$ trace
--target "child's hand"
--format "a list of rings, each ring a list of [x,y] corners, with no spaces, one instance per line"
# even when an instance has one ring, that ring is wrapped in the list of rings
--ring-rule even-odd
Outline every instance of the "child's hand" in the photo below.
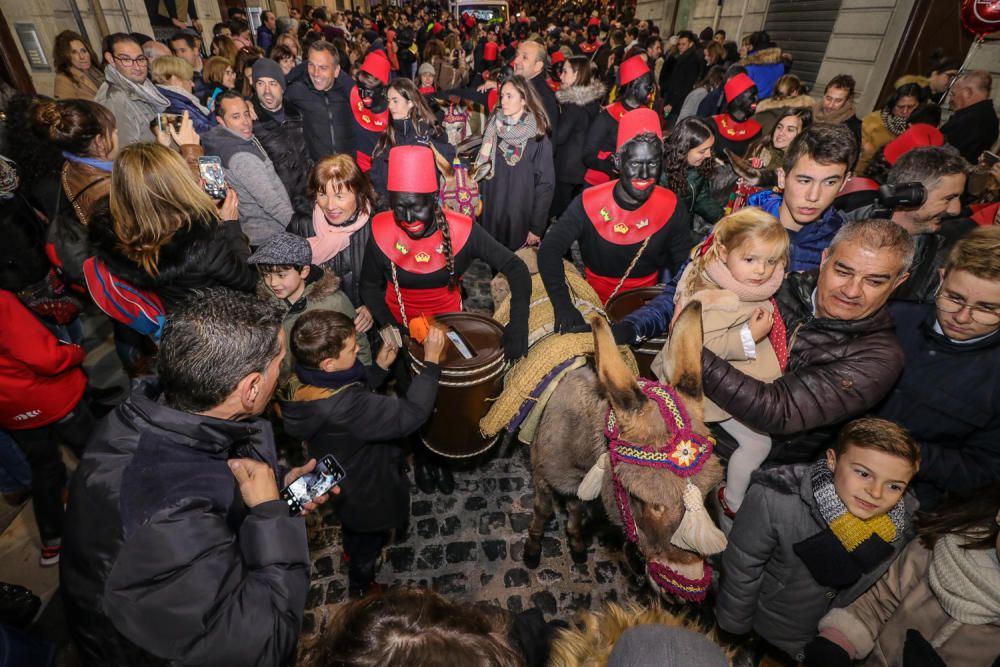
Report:
[[[759,342],[768,336],[773,325],[773,316],[771,312],[763,308],[757,307],[751,314],[747,323],[751,333],[755,342]]]
[[[375,363],[384,370],[389,370],[398,355],[398,349],[394,344],[384,341],[377,354],[376,361]]]
[[[443,352],[448,340],[443,329],[437,326],[432,326],[429,330],[427,337],[423,342],[425,362],[438,364],[443,356]]]

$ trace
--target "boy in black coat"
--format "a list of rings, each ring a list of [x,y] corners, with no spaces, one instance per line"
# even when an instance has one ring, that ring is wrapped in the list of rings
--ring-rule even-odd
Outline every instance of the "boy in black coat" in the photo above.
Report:
[[[429,418],[436,398],[440,370],[438,365],[447,339],[439,329],[433,327],[424,343],[425,370],[414,378],[406,398],[381,395],[374,392],[385,381],[398,349],[386,343],[382,346],[372,367],[367,368],[357,360],[358,346],[353,320],[335,311],[314,310],[304,313],[292,328],[290,348],[295,358],[295,377],[283,392],[281,406],[285,432],[306,441],[310,457],[334,456],[347,472],[335,505],[341,520],[345,554],[349,556],[349,594],[363,596],[373,586],[378,555],[387,542],[389,532],[406,524],[409,513],[409,483],[404,470],[404,451],[399,441],[416,430]]]

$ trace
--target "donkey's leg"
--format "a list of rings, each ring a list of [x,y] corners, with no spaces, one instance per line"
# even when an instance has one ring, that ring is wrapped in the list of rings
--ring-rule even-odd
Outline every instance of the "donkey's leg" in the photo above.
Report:
[[[523,562],[526,567],[533,569],[539,565],[541,554],[541,542],[545,525],[554,512],[554,497],[552,489],[544,477],[539,464],[535,459],[535,448],[532,449],[533,492],[534,496],[533,505],[534,514],[529,528],[523,556]]]
[[[568,520],[567,518],[566,530],[570,551],[573,562],[578,563],[585,563],[588,557],[587,548],[588,546],[584,538],[582,525],[583,521],[584,507],[584,502],[576,497],[567,497],[567,501]]]

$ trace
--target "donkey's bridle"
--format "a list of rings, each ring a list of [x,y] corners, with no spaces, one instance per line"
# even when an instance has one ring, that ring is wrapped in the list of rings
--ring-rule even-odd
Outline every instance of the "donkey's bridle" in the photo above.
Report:
[[[627,493],[618,475],[618,467],[621,463],[654,468],[666,468],[681,478],[688,478],[698,473],[710,458],[715,444],[711,437],[702,435],[692,430],[692,421],[677,393],[672,387],[640,378],[636,381],[641,391],[657,405],[671,435],[663,446],[657,448],[633,443],[622,439],[614,409],[609,406],[606,421],[605,435],[608,443],[612,479],[617,503],[627,538],[633,543],[637,543],[638,531]],[[660,563],[650,561],[647,565],[648,574],[665,590],[685,599],[699,601],[705,598],[711,578],[711,568],[705,563],[703,577],[694,581]]]

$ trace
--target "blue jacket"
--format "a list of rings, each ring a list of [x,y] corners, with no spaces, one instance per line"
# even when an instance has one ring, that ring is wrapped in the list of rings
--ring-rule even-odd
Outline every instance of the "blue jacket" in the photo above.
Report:
[[[936,310],[933,304],[894,302],[890,304],[898,339],[903,349],[905,359],[902,376],[877,411],[878,416],[898,422],[914,435],[921,447],[921,466],[913,484],[922,509],[932,508],[947,493],[967,493],[1000,478],[1000,331],[975,343],[957,343],[934,331]]]
[[[216,125],[217,121],[213,115],[205,113],[188,98],[177,91],[161,86],[156,87],[162,95],[168,99],[169,105],[165,112],[170,113],[181,114],[187,110],[192,121],[195,131],[200,135],[206,132]]]
[[[828,247],[833,237],[846,220],[843,213],[831,207],[824,212],[820,219],[807,225],[798,232],[789,231],[790,243],[790,261],[786,272],[810,271],[818,268],[823,250]],[[641,308],[626,317],[625,321],[634,327],[639,337],[643,339],[658,336],[666,332],[673,315],[676,284],[686,267],[686,262],[669,283],[665,285],[663,292]],[[747,206],[756,206],[778,218],[783,195],[766,190],[750,196],[747,201]]]
[[[748,75],[754,82],[758,89],[758,97],[761,101],[771,96],[778,79],[785,74],[785,67],[781,59],[781,49],[776,47],[757,50],[739,63],[745,66]]]

